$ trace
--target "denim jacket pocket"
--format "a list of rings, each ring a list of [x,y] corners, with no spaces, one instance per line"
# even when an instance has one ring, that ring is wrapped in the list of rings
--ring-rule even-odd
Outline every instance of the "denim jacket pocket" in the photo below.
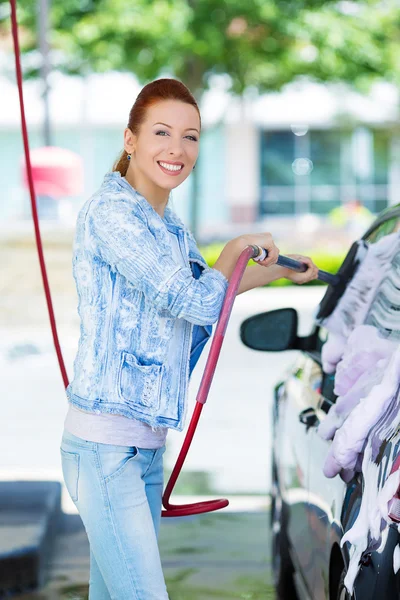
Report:
[[[156,410],[160,407],[160,399],[161,381],[165,366],[156,364],[144,365],[139,362],[136,356],[125,351],[122,351],[121,360],[117,385],[118,393],[123,401],[135,407]]]

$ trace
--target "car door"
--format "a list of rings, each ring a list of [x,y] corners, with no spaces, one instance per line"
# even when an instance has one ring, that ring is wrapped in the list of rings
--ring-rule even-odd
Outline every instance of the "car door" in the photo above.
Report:
[[[320,354],[316,352],[308,360],[313,364],[309,368],[315,375],[314,393],[310,407],[315,416],[315,421],[309,431],[310,457],[309,492],[308,518],[310,547],[312,548],[312,580],[313,600],[329,600],[329,569],[331,549],[335,542],[339,544],[342,533],[341,520],[341,513],[346,484],[338,477],[331,479],[326,478],[323,473],[323,466],[328,453],[330,442],[322,439],[317,432],[318,423],[322,423],[336,398],[333,392],[334,382],[334,377],[323,372],[320,359]]]
[[[293,564],[300,579],[297,583],[304,591],[302,597],[310,597],[313,578],[312,559],[312,550],[309,537],[308,508],[309,503],[308,494],[310,453],[309,428],[302,423],[300,418],[310,406],[310,390],[306,363],[308,358],[302,354],[298,357],[291,374],[282,389],[278,405],[279,414],[277,419],[278,427],[275,433],[275,454],[278,463],[281,492],[287,516],[287,532]]]

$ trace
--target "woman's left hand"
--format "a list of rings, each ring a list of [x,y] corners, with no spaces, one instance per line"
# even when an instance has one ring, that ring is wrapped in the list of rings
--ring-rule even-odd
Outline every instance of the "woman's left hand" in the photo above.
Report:
[[[285,271],[284,277],[297,284],[303,284],[318,278],[318,268],[313,262],[311,258],[300,255],[294,254],[287,254],[286,256],[288,257],[304,263],[308,265],[307,271],[300,273],[287,268],[284,269]]]

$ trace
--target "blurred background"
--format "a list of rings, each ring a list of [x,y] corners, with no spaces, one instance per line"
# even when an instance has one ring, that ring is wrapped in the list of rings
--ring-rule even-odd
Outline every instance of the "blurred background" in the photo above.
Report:
[[[72,246],[76,216],[81,205],[97,188],[119,154],[129,111],[144,83],[159,77],[179,77],[198,99],[203,124],[198,167],[172,195],[173,207],[191,228],[211,265],[227,240],[243,232],[271,230],[282,251],[307,252],[322,267],[335,273],[352,240],[360,236],[378,212],[397,202],[400,177],[399,76],[399,44],[400,2],[392,1],[248,0],[225,2],[218,0],[135,0],[128,5],[120,0],[19,0],[18,7],[26,112],[43,242],[62,346],[71,370],[79,334],[76,291],[72,275]],[[58,438],[66,402],[54,355],[34,239],[30,202],[27,192],[8,2],[0,2],[0,81],[1,279],[1,321],[4,370],[2,397],[20,394],[26,410],[34,406],[38,426]],[[311,324],[312,313],[324,289],[292,287],[254,291],[238,299],[230,332],[237,345],[230,345],[228,366],[260,360],[264,367],[256,388],[265,413],[259,440],[263,445],[262,461],[247,478],[244,474],[228,487],[245,491],[267,491],[268,401],[275,376],[266,375],[266,365],[276,359],[241,347],[237,333],[241,305],[245,315],[281,302],[304,306],[305,328]],[[49,414],[57,413],[51,423],[37,412],[32,378],[26,376],[17,384],[6,384],[14,364],[18,373],[32,365],[32,377],[39,376],[38,401],[49,402]],[[28,466],[17,453],[3,452],[3,467]],[[59,455],[53,456],[41,438],[46,461],[31,456],[39,469],[50,460],[58,468]],[[242,386],[235,395],[244,402],[249,376],[244,367],[237,372]],[[225,378],[221,376],[221,389],[216,396],[224,396]],[[235,438],[225,421],[229,439],[228,448]],[[24,429],[18,418],[16,434]],[[278,361],[292,360],[290,352]],[[260,479],[255,475],[261,466],[264,470]],[[211,468],[205,455],[203,469]],[[218,400],[222,411],[227,401]]]
[[[172,195],[173,207],[191,229],[211,266],[227,240],[244,232],[271,231],[282,252],[298,252],[310,254],[319,266],[335,273],[352,241],[361,235],[379,212],[398,202],[400,175],[399,81],[400,77],[400,2],[396,0],[227,0],[112,0],[18,0],[26,114],[45,256],[62,347],[70,379],[79,336],[76,290],[72,276],[72,247],[76,216],[84,201],[98,188],[123,147],[123,134],[131,107],[143,85],[158,77],[176,77],[186,84],[199,102],[203,125],[197,169]],[[0,478],[61,479],[59,447],[67,403],[51,337],[35,243],[25,172],[8,2],[0,0],[0,251],[0,389],[3,411],[0,441]],[[237,298],[210,397],[177,491],[186,494],[222,493],[258,496],[265,502],[270,484],[270,406],[273,387],[296,357],[294,352],[264,355],[245,348],[239,341],[238,327],[246,316],[285,305],[299,309],[301,335],[310,331],[313,315],[325,288],[321,286],[283,286],[251,291]],[[184,436],[171,432],[165,463],[171,471]],[[192,406],[205,362],[204,355],[193,374],[190,402]],[[73,513],[75,508],[63,489],[63,510]]]

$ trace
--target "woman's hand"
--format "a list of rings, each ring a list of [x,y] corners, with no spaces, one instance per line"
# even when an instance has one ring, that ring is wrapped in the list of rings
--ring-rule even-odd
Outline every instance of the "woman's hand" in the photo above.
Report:
[[[279,255],[279,251],[274,242],[270,233],[257,233],[253,234],[244,234],[232,239],[226,244],[217,260],[214,264],[213,268],[221,272],[225,277],[229,281],[239,258],[244,249],[248,246],[258,246],[267,250],[269,254],[266,259],[254,264],[259,264],[262,266],[269,267],[277,262]],[[245,286],[245,289],[250,289],[256,285]],[[257,269],[251,269],[254,271],[260,271]],[[266,278],[271,280],[271,276]],[[244,291],[243,285],[241,290]],[[267,274],[272,275],[271,272]],[[260,283],[257,285],[263,285]]]
[[[297,284],[303,284],[318,278],[318,268],[313,262],[311,258],[300,255],[294,254],[288,254],[287,257],[294,259],[301,262],[306,263],[308,267],[307,271],[303,273],[299,273],[288,268],[284,268],[285,273],[283,277],[288,279],[293,282]]]
[[[267,232],[266,233],[246,234],[242,235],[238,238],[243,245],[243,250],[246,245],[256,245],[267,250],[268,254],[267,258],[261,261],[256,261],[256,264],[266,267],[270,267],[272,265],[276,263],[279,257],[279,248],[275,244],[271,234]]]

